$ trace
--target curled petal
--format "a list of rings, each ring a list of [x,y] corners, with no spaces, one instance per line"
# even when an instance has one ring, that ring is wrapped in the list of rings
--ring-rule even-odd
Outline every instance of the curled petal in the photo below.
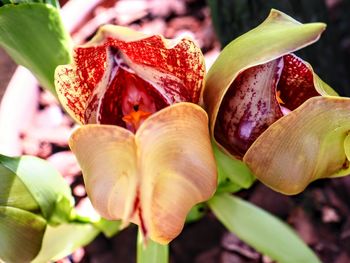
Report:
[[[133,133],[120,127],[108,125],[88,125],[78,128],[71,137],[69,144],[72,150],[75,154],[83,172],[86,189],[93,205],[104,218],[111,219],[122,219],[127,222],[132,215],[134,202],[136,195],[138,180],[137,176],[136,157],[137,151]]]
[[[200,107],[193,104],[182,103],[167,108],[148,119],[136,134],[136,141],[140,148],[140,160],[143,170],[141,192],[141,203],[148,227],[149,235],[161,243],[167,243],[180,233],[183,227],[186,215],[194,204],[210,199],[216,188],[216,166],[211,148],[207,124],[208,122],[206,114]]]
[[[276,85],[280,77],[283,61],[280,59],[276,59],[265,64],[253,67],[246,70],[237,77],[226,94],[221,104],[217,119],[215,126],[215,139],[231,153],[242,157],[246,151],[263,130],[283,115],[276,97]]]
[[[227,91],[220,106],[217,119],[215,124],[214,137],[226,150],[238,157],[242,157],[249,147],[262,132],[267,129],[269,125],[298,107],[309,98],[320,95],[327,95],[323,87],[325,86],[320,81],[320,85],[315,85],[314,79],[318,78],[313,72],[311,66],[293,54],[289,54],[282,57],[263,64],[247,69],[238,75]]]
[[[55,71],[56,88],[59,98],[66,110],[78,121],[85,124],[92,123],[115,124],[103,122],[104,114],[103,109],[112,107],[115,119],[120,118],[121,114],[120,108],[124,86],[118,79],[118,71],[123,70],[136,75],[144,82],[148,96],[155,96],[161,105],[159,109],[171,104],[184,101],[198,103],[202,87],[205,70],[204,59],[200,49],[194,42],[188,39],[174,40],[165,39],[158,35],[150,36],[119,26],[106,25],[101,28],[93,39],[85,45],[75,48],[74,53],[74,64],[59,66]],[[105,105],[105,96],[109,97],[112,92],[116,105]]]
[[[307,101],[294,111],[280,119],[273,124],[254,142],[245,155],[243,159],[259,180],[275,190],[287,194],[296,194],[301,192],[311,182],[320,178],[342,176],[350,173],[349,164],[349,151],[350,111],[350,99],[346,98],[330,97],[314,97]]]
[[[145,120],[135,135],[120,127],[105,125],[87,125],[80,128],[74,133],[70,141],[71,149],[76,155],[82,169],[88,193],[96,209],[105,217],[112,219],[123,219],[126,223],[130,221],[139,225],[144,235],[160,243],[168,243],[180,233],[183,227],[186,216],[191,207],[210,198],[216,190],[216,167],[209,138],[208,122],[206,114],[199,106],[189,103],[177,103],[154,114]]]
[[[248,70],[267,70],[265,66],[269,63],[273,63],[283,57],[283,63],[290,62],[292,57],[288,58],[287,55],[318,40],[325,28],[325,24],[319,23],[302,24],[281,12],[276,10],[272,10],[269,16],[262,24],[231,42],[222,52],[208,73],[206,80],[206,84],[203,96],[205,106],[209,116],[211,133],[214,135],[217,120],[221,105],[225,103],[225,95],[230,92],[229,90],[237,79]],[[260,101],[262,106],[266,103],[270,104],[273,108],[267,108],[268,114],[261,110],[249,112],[247,113],[252,115],[257,114],[262,116],[266,119],[258,123],[265,123],[253,131],[254,125],[243,125],[245,130],[251,130],[253,135],[259,134],[258,130],[266,129],[273,119],[278,119],[282,113],[276,107],[277,99],[274,93],[278,81],[292,80],[287,73],[292,73],[295,65],[295,61],[293,61],[293,66],[284,72],[280,72],[279,67],[275,67],[275,78],[273,77],[268,84],[271,90],[267,93],[267,97]],[[329,92],[334,94],[328,86],[324,85],[309,67],[305,70],[311,70],[311,74],[317,93],[322,94]],[[214,137],[214,139],[228,154],[236,156],[238,150],[239,155],[249,147],[249,142],[235,152],[225,148],[225,143],[221,142]],[[267,91],[261,90],[251,90],[244,94],[246,100],[245,104],[249,104],[253,105],[252,99],[257,100],[253,92],[262,93]],[[252,79],[245,78],[245,82],[254,82],[254,74]],[[236,104],[229,111],[233,112]],[[234,134],[237,131],[229,131]],[[252,136],[252,142],[256,136]],[[299,93],[295,91],[294,96]],[[220,128],[225,130],[225,126]]]
[[[319,78],[314,72],[312,68],[309,64],[293,54],[288,54],[283,57],[283,68],[277,88],[277,91],[280,96],[280,101],[283,106],[289,110],[293,110],[300,106],[304,102],[308,99],[312,97],[320,95],[325,96],[329,95],[332,96],[337,96],[338,94]]]

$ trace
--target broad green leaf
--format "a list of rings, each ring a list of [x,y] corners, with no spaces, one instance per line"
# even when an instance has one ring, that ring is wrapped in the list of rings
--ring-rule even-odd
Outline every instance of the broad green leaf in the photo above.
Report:
[[[348,150],[349,152],[349,139],[347,139],[350,129],[350,99],[337,97],[315,97],[308,100],[295,110],[271,125],[253,144],[247,152],[243,159],[259,180],[273,189],[284,194],[297,194],[304,190],[307,185],[313,181],[322,178],[328,178],[348,175],[350,172]]]
[[[17,208],[0,206],[0,262],[2,261],[12,263],[17,263],[30,262],[38,253],[40,249],[42,240],[46,226],[46,222],[42,217],[26,211]]]
[[[237,159],[234,159],[224,153],[217,147],[216,143],[213,143],[213,147],[215,158],[217,163],[218,175],[219,180],[218,181],[219,185],[217,186],[219,191],[221,187],[225,187],[226,189],[230,189],[234,190],[239,187],[247,189],[252,185],[255,180],[255,178],[248,167],[241,161]],[[228,182],[231,182],[235,184],[235,186],[229,187]]]
[[[149,239],[148,239],[146,244],[144,241],[141,233],[139,230],[138,234],[137,243],[137,263],[168,263],[169,261],[169,249],[168,245],[162,245],[153,241]]]
[[[91,224],[85,223],[71,223],[67,224],[62,224],[58,226],[48,226],[44,236],[42,247],[39,254],[37,256],[31,263],[41,263],[51,261],[56,261],[70,254],[75,250],[80,247],[84,246],[90,243],[98,234],[99,230]]]
[[[0,206],[8,206],[17,208],[29,211],[35,212],[40,209],[39,205],[25,185],[15,173],[0,164]]]
[[[43,160],[35,157],[27,156],[13,158],[2,155],[0,155],[0,166],[1,166],[16,174],[19,179],[28,190],[35,201],[39,204],[43,217],[47,219],[51,223],[57,223],[67,221],[69,220],[74,201],[69,187],[63,178],[53,167]],[[32,202],[30,198],[28,201]]]
[[[215,196],[208,202],[210,207],[219,220],[224,224],[226,228],[255,249],[280,263],[319,263],[320,261],[312,251],[296,234],[290,227],[275,217],[263,210],[239,198],[225,194]]]
[[[2,5],[9,4],[20,4],[33,3],[37,3],[50,4],[55,7],[59,7],[58,0],[0,0],[0,8]]]
[[[54,74],[55,68],[59,65],[69,63],[71,59],[70,53],[71,49],[71,40],[62,23],[58,9],[49,4],[35,3],[22,4],[16,5],[5,5],[0,8],[0,44],[13,59],[16,63],[20,64],[28,68],[36,77],[44,88],[48,89],[55,94],[54,81]]]

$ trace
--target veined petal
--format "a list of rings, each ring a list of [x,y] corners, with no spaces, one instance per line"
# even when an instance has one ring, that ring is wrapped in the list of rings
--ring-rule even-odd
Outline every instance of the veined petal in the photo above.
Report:
[[[216,171],[216,166],[209,137],[208,122],[207,115],[199,106],[188,103],[179,103],[166,108],[147,119],[137,132],[136,141],[140,148],[139,162],[142,168],[141,183],[141,193],[140,198],[143,216],[147,230],[146,235],[159,243],[166,244],[176,237],[182,230],[187,214],[194,205],[209,199],[215,192],[217,180]]]
[[[71,137],[69,143],[70,147],[76,156],[83,172],[84,180],[87,192],[96,210],[104,217],[108,219],[122,219],[126,222],[130,221],[134,208],[134,202],[136,198],[137,188],[139,182],[136,164],[136,157],[137,151],[133,133],[120,127],[107,125],[86,125],[77,129]]]
[[[300,106],[304,102],[308,99],[312,97],[321,95],[324,96],[337,96],[338,94],[326,84],[315,74],[311,65],[306,62],[300,58],[293,54],[288,54],[283,57],[284,65],[281,73],[281,77],[279,81],[277,89],[283,106],[289,110],[293,110]]]
[[[209,71],[207,76],[203,99],[210,119],[210,129],[213,136],[214,134],[217,117],[222,103],[226,94],[238,76],[248,69],[260,66],[289,54],[318,40],[325,28],[325,24],[319,23],[302,24],[281,12],[276,10],[272,10],[268,18],[262,24],[231,42],[228,46],[226,46],[214,64]],[[315,77],[314,82],[315,86],[322,83],[317,81],[319,79]],[[316,87],[317,90],[329,90],[328,88]],[[226,153],[233,155],[227,149]],[[223,148],[219,141],[219,146]]]
[[[308,99],[315,96],[326,95],[325,85],[315,85],[314,79],[321,81],[313,72],[311,66],[293,54],[287,54],[280,58],[268,62],[264,64],[251,67],[240,73],[228,89],[220,106],[217,119],[215,125],[214,136],[215,140],[229,152],[239,158],[241,158],[256,138],[274,122],[291,111],[295,109]]]
[[[283,59],[277,59],[267,63],[250,68],[241,73],[235,80],[226,94],[221,104],[216,123],[214,133],[215,139],[231,153],[242,157],[246,151],[254,141],[267,127],[278,119],[283,116],[283,114],[276,98],[277,84],[280,78],[283,65]]]
[[[209,137],[208,120],[205,111],[195,104],[187,103],[179,103],[165,108],[149,117],[134,134],[120,127],[105,125],[87,125],[80,128],[73,134],[70,140],[70,147],[75,154],[81,166],[88,194],[97,210],[105,217],[111,219],[124,219],[126,223],[131,222],[138,224],[145,235],[153,240],[164,244],[169,242],[181,232],[187,214],[192,206],[208,199],[214,194],[216,187],[216,167]]]
[[[55,71],[55,85],[59,100],[65,109],[75,121],[81,124],[85,122],[84,118],[89,102],[91,103],[91,98],[98,83],[100,83],[103,77],[106,76],[107,58],[105,47],[101,46],[74,50],[74,63],[72,64],[58,66]]]
[[[59,66],[55,71],[56,87],[59,98],[68,113],[80,123],[98,123],[102,119],[100,110],[109,106],[103,106],[107,94],[113,92],[113,97],[119,99],[122,95],[122,89],[116,89],[114,85],[120,85],[115,81],[119,69],[125,70],[132,74],[135,74],[144,81],[149,93],[156,94],[157,100],[161,100],[162,107],[177,102],[185,101],[198,103],[203,84],[203,80],[205,72],[204,58],[199,47],[192,41],[188,39],[174,40],[168,40],[156,35],[150,36],[123,27],[107,25],[102,27],[91,41],[74,49],[74,63],[70,65]],[[117,112],[117,107],[113,105],[113,112]],[[114,118],[121,117],[119,112]]]
[[[109,40],[104,44],[113,47],[119,50],[130,61],[129,66],[137,65],[152,68],[161,73],[169,74],[182,81],[183,84],[189,96],[186,101],[196,103],[198,102],[203,82],[205,71],[204,58],[200,49],[192,40],[186,38],[180,39],[166,39],[159,35],[149,36],[124,27],[107,25],[102,27],[94,38],[86,46],[100,44],[102,38]],[[164,75],[161,79],[165,84],[169,81]],[[185,91],[179,90],[178,95]]]
[[[348,152],[349,142],[348,136],[350,128],[350,98],[328,97],[315,97],[308,100],[294,111],[280,119],[273,124],[254,142],[245,155],[243,160],[249,167],[259,180],[275,190],[287,194],[296,194],[302,191],[311,182],[317,179],[345,175],[350,173]]]

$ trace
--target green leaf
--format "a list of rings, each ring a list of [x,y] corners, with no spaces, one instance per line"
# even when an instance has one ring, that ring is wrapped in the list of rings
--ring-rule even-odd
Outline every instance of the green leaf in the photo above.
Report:
[[[33,3],[37,3],[50,4],[55,7],[59,7],[58,1],[56,0],[0,0],[0,8],[2,5],[9,4],[18,4]]]
[[[312,251],[296,234],[290,227],[275,217],[263,210],[239,198],[225,194],[215,196],[208,202],[210,207],[219,220],[225,225],[227,229],[260,252],[281,263],[306,263],[321,262]]]
[[[138,234],[137,245],[137,263],[168,263],[169,261],[169,249],[168,245],[161,245],[149,239],[146,245],[143,241],[143,238],[141,233],[139,230]]]
[[[91,224],[85,223],[72,223],[68,224],[64,224],[57,226],[48,226],[44,236],[42,248],[37,256],[31,263],[40,263],[50,261],[56,261],[70,254],[75,250],[80,247],[84,246],[90,243],[98,234],[99,230]]]
[[[0,44],[13,59],[17,63],[27,67],[36,77],[44,88],[48,89],[54,94],[56,94],[54,84],[54,73],[55,69],[58,65],[70,63],[71,57],[71,40],[69,35],[62,23],[58,9],[49,4],[35,3],[23,4],[16,5],[5,5],[0,8]]]
[[[17,208],[0,206],[0,261],[16,263],[30,262],[39,252],[46,225],[46,221],[41,217],[32,213]]]
[[[17,208],[22,209],[28,211],[36,212],[40,209],[39,205],[25,185],[15,173],[0,164],[0,206],[8,206]]]
[[[112,220],[107,220],[103,218],[102,218],[97,222],[93,223],[95,227],[99,229],[106,237],[110,238],[112,237],[120,231],[121,222],[120,220],[110,221]]]
[[[13,158],[2,155],[0,155],[0,167],[3,167],[14,173],[23,184],[28,190],[33,199],[39,204],[43,217],[51,223],[55,223],[64,222],[69,220],[74,201],[69,187],[61,175],[50,165],[45,161],[35,157],[27,156]],[[25,201],[22,197],[19,207],[25,206]],[[29,197],[28,201],[33,202]]]
[[[243,189],[242,188],[242,187],[233,182],[231,182],[228,178],[226,182],[224,182],[220,183],[217,188],[216,194],[223,193],[235,193]]]
[[[223,191],[223,189],[230,190],[238,190],[241,188],[247,189],[253,184],[255,180],[254,176],[248,167],[241,161],[237,159],[230,157],[221,151],[215,143],[213,143],[213,149],[215,158],[217,163],[218,175],[218,191]]]

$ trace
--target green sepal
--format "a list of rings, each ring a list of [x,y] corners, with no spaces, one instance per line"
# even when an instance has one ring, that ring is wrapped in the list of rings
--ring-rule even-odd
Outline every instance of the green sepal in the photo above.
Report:
[[[272,215],[261,209],[237,197],[231,196],[229,194],[215,195],[208,203],[210,207],[218,219],[230,231],[258,251],[268,256],[277,262],[284,263],[306,262],[309,263],[320,263],[320,261],[310,248],[303,242],[289,226]]]
[[[226,192],[234,192],[238,191],[243,188],[248,189],[253,184],[255,180],[254,176],[248,167],[241,161],[235,158],[232,158],[223,152],[219,149],[215,142],[212,142],[213,150],[217,165],[218,177],[218,184],[217,193]]]
[[[38,253],[40,249],[46,226],[46,221],[40,216],[24,210],[12,207],[8,207],[0,206],[0,261],[16,263],[30,262]]]
[[[0,46],[3,47],[16,63],[24,66],[30,70],[36,77],[44,88],[48,89],[54,94],[56,94],[54,84],[54,73],[55,69],[58,65],[71,63],[71,39],[68,32],[64,28],[58,9],[49,4],[35,3],[23,3],[16,5],[11,4],[0,7]]]

